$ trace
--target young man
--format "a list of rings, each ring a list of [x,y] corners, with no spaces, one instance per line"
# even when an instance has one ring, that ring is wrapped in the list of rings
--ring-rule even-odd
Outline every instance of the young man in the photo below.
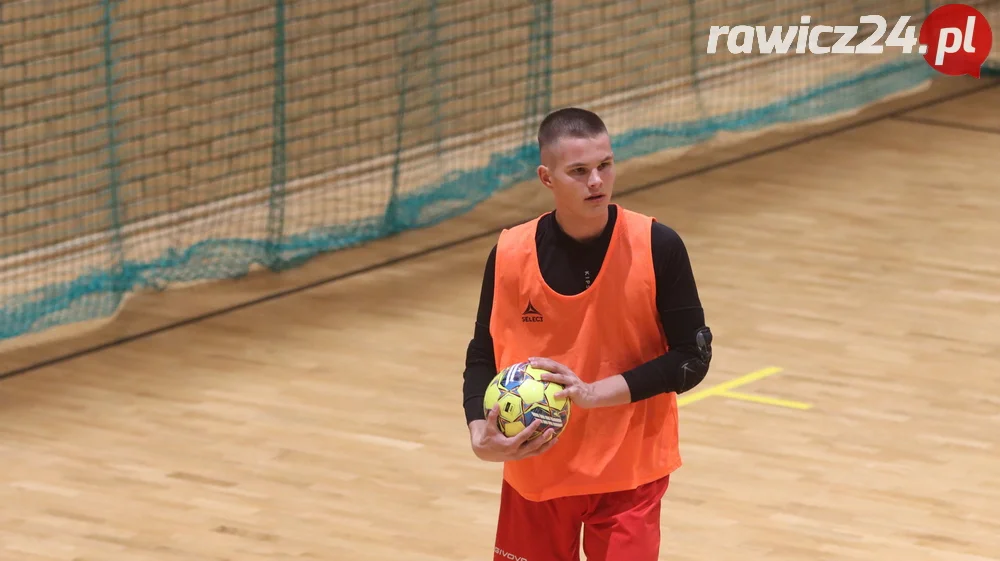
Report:
[[[581,529],[587,561],[654,561],[659,556],[660,504],[672,472],[680,466],[676,396],[702,382],[710,366],[712,337],[705,321],[686,248],[676,232],[651,218],[609,203],[616,178],[611,143],[605,124],[592,112],[570,107],[552,113],[541,122],[538,138],[541,154],[538,178],[553,193],[555,210],[502,233],[487,260],[474,336],[468,348],[464,381],[464,403],[473,451],[483,461],[505,462],[494,560],[578,561]],[[484,417],[483,402],[486,386],[501,368],[529,359],[538,367],[552,372],[547,378],[564,385],[574,408],[565,431],[555,439],[550,428],[542,437],[525,442],[538,423],[510,439],[497,429],[497,407]]]

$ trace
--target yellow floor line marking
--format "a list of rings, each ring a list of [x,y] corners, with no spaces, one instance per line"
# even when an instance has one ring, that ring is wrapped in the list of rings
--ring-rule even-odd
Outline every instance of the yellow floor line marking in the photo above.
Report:
[[[735,392],[723,392],[718,395],[729,398],[770,405],[801,410],[809,410],[813,405],[795,401],[769,397]]]
[[[776,367],[768,367],[745,375],[737,378],[700,391],[679,396],[677,400],[678,406],[683,406],[710,397],[718,395],[747,384],[754,382],[781,372],[783,369]]]

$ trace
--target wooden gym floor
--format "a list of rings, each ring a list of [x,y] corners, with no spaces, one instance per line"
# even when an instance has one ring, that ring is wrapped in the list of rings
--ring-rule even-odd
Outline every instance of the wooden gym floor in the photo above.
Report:
[[[1000,91],[995,82],[946,78],[924,92],[869,109],[849,119],[765,135],[749,143],[700,148],[668,161],[649,158],[621,166],[619,190],[652,184],[616,200],[676,227],[688,244],[717,346],[711,375],[698,390],[682,397],[683,465],[664,500],[662,559],[693,561],[805,560],[976,561],[1000,558]],[[469,561],[490,559],[501,466],[477,461],[469,450],[460,397],[464,349],[471,334],[483,264],[496,235],[481,237],[157,333],[113,343],[184,319],[531,217],[549,206],[541,187],[516,187],[454,222],[314,260],[299,271],[134,298],[114,322],[78,337],[9,351],[1,357],[4,372],[108,342],[109,346],[11,376],[0,384],[0,556],[3,561],[255,561],[281,559],[348,561]],[[808,141],[782,143],[815,132]]]

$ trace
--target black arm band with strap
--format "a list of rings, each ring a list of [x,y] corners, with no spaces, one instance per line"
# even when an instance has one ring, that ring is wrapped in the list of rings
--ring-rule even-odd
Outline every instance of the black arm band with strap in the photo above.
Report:
[[[697,331],[695,345],[672,348],[665,354],[624,373],[623,376],[630,390],[632,402],[640,401],[662,393],[675,392],[679,394],[689,391],[701,383],[708,373],[712,352],[711,346],[712,334],[708,327],[703,327]]]

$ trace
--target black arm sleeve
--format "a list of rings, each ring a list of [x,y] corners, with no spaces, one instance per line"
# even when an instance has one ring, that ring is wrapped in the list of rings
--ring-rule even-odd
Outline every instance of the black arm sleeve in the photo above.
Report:
[[[639,401],[661,393],[677,392],[682,393],[691,389],[700,383],[707,373],[711,355],[711,336],[705,324],[705,318],[687,250],[680,236],[672,228],[654,221],[652,235],[652,250],[656,280],[656,302],[666,338],[670,348],[669,352],[622,374],[630,389],[632,402]]]
[[[474,420],[485,419],[483,404],[486,389],[496,373],[495,357],[493,341],[490,331],[490,322],[494,293],[496,246],[494,246],[489,255],[484,272],[479,305],[472,339],[467,348],[463,387],[463,398],[466,422],[470,423]]]

